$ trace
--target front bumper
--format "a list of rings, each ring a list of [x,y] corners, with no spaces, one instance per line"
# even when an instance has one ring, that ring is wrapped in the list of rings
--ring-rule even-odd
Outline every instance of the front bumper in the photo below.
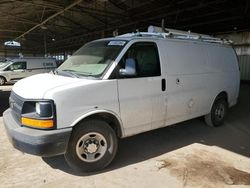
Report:
[[[59,155],[65,153],[68,143],[72,130],[72,128],[63,129],[57,130],[42,130],[34,129],[26,127],[23,127],[18,124],[12,114],[11,109],[7,109],[3,114],[3,120],[8,137],[14,147],[19,150],[23,152],[35,155],[37,155],[45,157]]]

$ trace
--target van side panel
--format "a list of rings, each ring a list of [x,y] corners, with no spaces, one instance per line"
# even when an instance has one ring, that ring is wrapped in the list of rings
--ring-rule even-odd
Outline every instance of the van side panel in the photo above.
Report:
[[[236,55],[230,46],[224,46],[220,44],[212,44],[190,41],[178,41],[168,40],[166,41],[162,41],[164,44],[166,53],[164,54],[166,66],[167,84],[167,116],[166,125],[182,121],[196,117],[208,114],[216,97],[220,92],[225,91],[228,95],[229,106],[236,104],[238,96],[240,78]]]
[[[211,96],[211,100],[215,100],[213,99],[222,91],[226,91],[228,95],[228,100],[229,106],[235,105],[237,101],[239,91],[240,79],[240,75],[239,71],[237,58],[235,53],[233,49],[231,47],[227,46],[211,45],[206,45],[205,48],[207,52],[208,58],[208,66],[210,74],[211,72],[211,76],[208,80],[207,83],[211,89],[217,93],[214,93],[215,96]]]
[[[195,116],[204,114],[207,110],[209,94],[208,92],[209,88],[206,87],[206,82],[209,76],[207,66],[207,56],[203,46],[203,44],[197,44],[192,42],[180,41],[165,41],[166,50],[165,57],[166,61],[167,87],[168,102],[167,109],[167,122],[174,122],[179,120],[188,119]]]

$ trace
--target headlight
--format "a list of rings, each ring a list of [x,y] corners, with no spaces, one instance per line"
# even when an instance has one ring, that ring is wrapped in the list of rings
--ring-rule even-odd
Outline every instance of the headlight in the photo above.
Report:
[[[36,112],[39,116],[41,113],[40,103],[38,101],[36,104]]]
[[[52,115],[52,108],[53,108],[51,103],[49,102],[36,102],[35,109],[36,107],[36,113],[41,117],[51,117]]]
[[[21,123],[22,125],[36,128],[45,129],[54,129],[56,124],[55,117],[55,108],[54,104],[52,100],[42,100],[40,101],[25,101],[22,110]]]

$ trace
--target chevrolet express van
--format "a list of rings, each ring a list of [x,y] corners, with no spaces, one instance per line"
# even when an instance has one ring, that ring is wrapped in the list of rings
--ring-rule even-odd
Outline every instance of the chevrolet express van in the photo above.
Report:
[[[3,117],[7,133],[14,147],[24,152],[41,156],[51,156],[63,154],[70,167],[80,171],[93,171],[105,168],[114,158],[117,151],[118,139],[138,134],[147,131],[163,127],[194,118],[204,116],[207,124],[211,126],[217,126],[222,125],[229,107],[236,105],[239,91],[240,75],[236,54],[228,41],[218,39],[206,36],[189,33],[177,33],[169,31],[168,33],[149,32],[141,33],[133,33],[111,38],[100,39],[86,44],[77,51],[69,58],[54,72],[32,76],[18,81],[14,86],[9,99],[10,108],[5,111]]]
[[[51,58],[17,58],[19,59],[14,59],[3,62],[0,62],[0,85],[4,85],[6,83],[11,82],[15,82],[23,78],[36,74],[49,72],[54,69],[56,68],[56,63],[55,59]]]

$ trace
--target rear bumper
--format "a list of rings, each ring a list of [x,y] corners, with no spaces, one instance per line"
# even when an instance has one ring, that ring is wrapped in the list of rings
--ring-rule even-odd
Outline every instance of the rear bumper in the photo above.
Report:
[[[9,109],[5,111],[3,115],[3,119],[6,131],[10,141],[15,148],[23,152],[35,155],[43,156],[43,157],[59,155],[65,153],[68,143],[72,130],[72,128],[63,129],[57,130],[42,130],[34,129],[26,127],[23,127],[18,124],[14,118],[11,112],[11,109]]]

